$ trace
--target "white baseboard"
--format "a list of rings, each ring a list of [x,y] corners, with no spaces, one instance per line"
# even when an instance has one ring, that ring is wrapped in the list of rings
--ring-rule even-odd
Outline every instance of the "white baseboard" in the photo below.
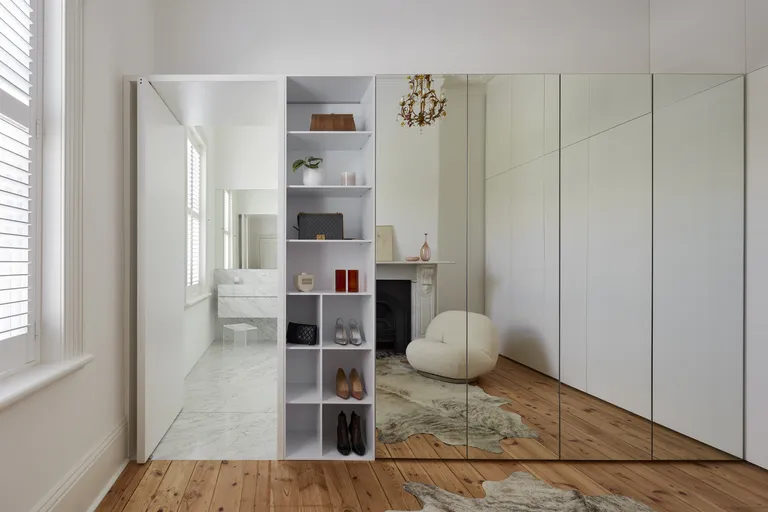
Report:
[[[83,457],[38,504],[32,511],[37,512],[89,512],[93,511],[122,471],[128,461],[127,456],[127,420],[123,420],[109,435]]]

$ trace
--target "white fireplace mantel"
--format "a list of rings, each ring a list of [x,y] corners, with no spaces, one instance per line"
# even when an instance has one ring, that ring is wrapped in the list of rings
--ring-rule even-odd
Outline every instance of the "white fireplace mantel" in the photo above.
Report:
[[[420,261],[405,261],[377,262],[377,274],[376,279],[407,279],[412,281],[411,294],[411,321],[412,339],[423,338],[428,325],[436,315],[437,307],[437,295],[436,290],[437,282],[438,266],[446,264],[456,264],[452,261]]]

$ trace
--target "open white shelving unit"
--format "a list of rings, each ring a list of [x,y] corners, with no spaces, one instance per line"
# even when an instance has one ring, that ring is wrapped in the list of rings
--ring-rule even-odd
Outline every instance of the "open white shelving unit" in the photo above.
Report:
[[[375,455],[375,251],[373,242],[375,235],[375,77],[288,77],[286,81],[286,163],[284,186],[286,222],[284,226],[285,252],[285,321],[318,325],[319,338],[317,346],[285,345],[285,388],[284,399],[285,457],[292,460],[373,460]],[[296,221],[299,212],[343,214],[345,240],[297,240]],[[366,452],[362,458],[354,454],[345,457],[336,450],[338,414],[343,411],[348,422],[353,411],[361,416]],[[363,400],[338,398],[335,392],[335,377],[338,368],[343,368],[347,375],[355,367],[364,379],[366,394]],[[309,132],[311,114],[353,114],[356,126],[355,132]],[[325,180],[322,186],[303,186],[301,171],[292,172],[291,165],[294,160],[309,156],[322,157]],[[334,344],[336,318],[357,320],[366,339],[361,346]],[[335,273],[338,269],[359,271],[359,293],[335,293]],[[315,275],[315,289],[307,293],[296,291],[293,282],[294,276],[302,272]],[[341,186],[341,172],[355,172],[357,185]]]

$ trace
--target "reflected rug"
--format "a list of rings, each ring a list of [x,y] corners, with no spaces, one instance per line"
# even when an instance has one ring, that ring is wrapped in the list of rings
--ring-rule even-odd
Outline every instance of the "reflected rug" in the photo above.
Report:
[[[521,415],[501,409],[500,405],[511,404],[509,400],[487,394],[479,386],[448,383],[422,376],[410,366],[404,356],[393,356],[379,357],[376,362],[376,422],[379,433],[378,439],[385,444],[401,442],[415,434],[431,434],[447,445],[471,446],[494,453],[504,453],[499,442],[506,438],[538,438],[535,431],[522,423]],[[471,420],[467,427],[467,417]]]
[[[587,496],[576,490],[564,490],[555,488],[526,472],[514,472],[504,481],[486,481],[482,484],[486,494],[483,499],[467,498],[454,494],[432,485],[410,482],[404,485],[405,490],[414,495],[420,502],[423,508],[421,512],[584,512],[654,512],[651,508],[628,497],[613,495]]]

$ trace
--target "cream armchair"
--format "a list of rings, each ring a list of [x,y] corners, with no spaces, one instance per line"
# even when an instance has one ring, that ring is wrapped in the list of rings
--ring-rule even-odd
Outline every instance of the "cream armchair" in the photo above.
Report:
[[[450,381],[474,381],[480,376],[493,370],[498,359],[499,339],[496,328],[488,317],[476,313],[460,311],[447,311],[436,316],[429,325],[423,339],[414,340],[407,346],[406,353],[409,364],[418,371],[428,376]]]

